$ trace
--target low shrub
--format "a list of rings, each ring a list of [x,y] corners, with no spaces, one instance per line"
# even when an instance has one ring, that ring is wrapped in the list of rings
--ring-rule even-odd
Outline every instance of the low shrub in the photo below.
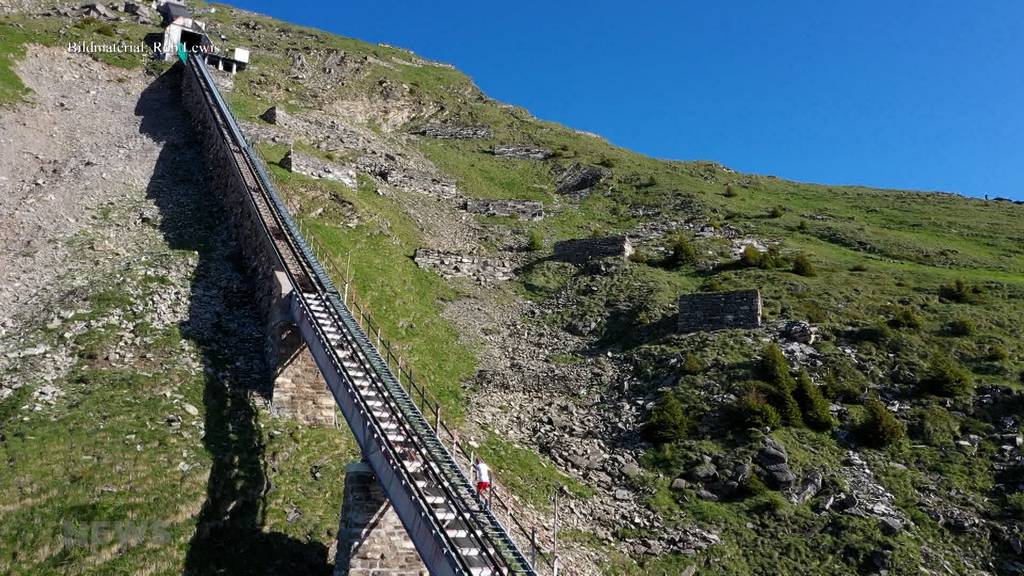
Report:
[[[1009,494],[1006,498],[1006,509],[1008,514],[1015,518],[1024,520],[1024,492],[1017,492],[1019,493]]]
[[[778,218],[782,217],[785,213],[784,207],[777,206],[770,209],[767,214],[769,218]]]
[[[661,396],[655,404],[645,425],[644,430],[645,437],[656,444],[669,444],[685,438],[691,428],[692,422],[686,415],[684,408],[675,392],[669,391]]]
[[[740,256],[739,261],[744,267],[760,267],[764,258],[764,254],[753,245],[749,245],[745,247]]]
[[[925,393],[948,397],[957,397],[967,395],[972,389],[972,377],[970,372],[952,357],[940,354],[933,357],[930,363],[926,374],[920,383],[920,388]]]
[[[681,234],[675,236],[671,243],[671,252],[666,258],[665,263],[667,267],[676,268],[687,265],[692,265],[696,263],[698,258],[697,251],[687,237]]]
[[[773,385],[788,385],[792,379],[790,375],[790,370],[788,362],[778,345],[774,343],[769,343],[764,346],[759,368],[759,375],[765,381]]]
[[[816,275],[816,271],[814,266],[810,259],[806,255],[800,254],[794,258],[792,266],[792,272],[798,275],[806,277],[812,277]]]
[[[969,319],[963,318],[959,318],[949,322],[945,328],[946,335],[957,337],[963,337],[970,336],[976,333],[976,325]]]
[[[809,226],[806,220],[800,220],[800,221],[797,226],[797,230],[801,232],[806,232],[809,228]]]
[[[740,425],[749,428],[777,428],[782,420],[776,410],[768,401],[758,385],[753,385],[745,394],[738,398],[733,408],[734,417]]]
[[[987,351],[986,356],[987,360],[994,362],[1006,362],[1009,358],[1009,351],[1004,345],[996,343],[990,346]]]
[[[844,358],[833,362],[825,372],[824,381],[824,391],[827,397],[837,402],[855,402],[864,395],[867,389],[867,379],[861,372],[854,367],[850,361]]]
[[[960,303],[972,303],[976,302],[983,291],[980,287],[968,285],[963,279],[957,279],[954,283],[939,286],[939,295],[942,300]]]
[[[638,249],[631,253],[628,257],[629,261],[639,264],[649,264],[652,259],[652,255],[648,250],[642,249]]]
[[[539,229],[531,229],[528,234],[527,250],[534,252],[542,250],[544,246],[544,235]]]
[[[851,339],[857,342],[862,343],[869,342],[878,345],[883,345],[892,340],[894,335],[891,329],[887,326],[882,324],[861,327],[853,331],[850,335]]]
[[[813,383],[806,371],[802,369],[797,378],[793,395],[800,408],[804,424],[809,428],[819,431],[827,431],[832,429],[835,423],[830,411],[829,403],[825,398],[818,386]]]
[[[889,446],[897,442],[903,438],[906,432],[905,427],[885,406],[881,401],[873,398],[866,401],[864,405],[866,411],[864,419],[857,426],[856,435],[859,442],[867,446],[878,448]]]
[[[729,198],[733,198],[739,195],[735,188],[731,185],[727,185],[724,192],[724,196]]]
[[[931,405],[925,408],[920,409],[915,412],[915,423],[912,429],[914,436],[929,445],[938,447],[951,445],[959,433],[959,421],[947,410],[940,406]]]
[[[685,357],[682,365],[682,369],[685,374],[692,375],[698,374],[704,371],[705,367],[704,363],[698,355],[694,353],[688,353]]]
[[[866,265],[862,264],[856,264],[850,268],[851,273],[852,272],[866,272],[868,271],[868,267]]]
[[[911,307],[900,307],[893,315],[888,322],[888,325],[893,328],[902,329],[906,328],[911,329],[920,329],[923,325],[923,320]]]

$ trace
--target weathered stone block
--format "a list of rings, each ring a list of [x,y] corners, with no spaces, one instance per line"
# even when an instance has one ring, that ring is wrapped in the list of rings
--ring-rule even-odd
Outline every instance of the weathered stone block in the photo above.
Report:
[[[679,300],[678,330],[683,333],[729,329],[751,329],[760,327],[762,316],[762,300],[758,289],[728,292],[688,294],[681,296]]]

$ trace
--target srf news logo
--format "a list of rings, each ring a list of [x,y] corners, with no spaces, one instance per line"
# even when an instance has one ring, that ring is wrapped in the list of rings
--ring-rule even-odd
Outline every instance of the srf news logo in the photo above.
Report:
[[[64,522],[62,526],[62,541],[65,548],[84,548],[95,549],[116,545],[120,547],[131,547],[142,543],[161,544],[166,544],[170,542],[170,533],[165,523],[153,521],[92,521],[79,523]]]

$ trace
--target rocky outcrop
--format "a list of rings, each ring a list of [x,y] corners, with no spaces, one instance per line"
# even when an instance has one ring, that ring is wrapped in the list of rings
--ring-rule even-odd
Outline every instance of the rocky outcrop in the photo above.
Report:
[[[546,149],[537,147],[521,145],[498,145],[493,148],[493,153],[496,157],[521,159],[526,160],[545,160],[552,157],[552,152]]]
[[[357,185],[356,172],[351,168],[341,167],[315,157],[301,153],[293,149],[288,152],[280,162],[281,167],[291,172],[318,179],[325,179],[340,182],[354,189]]]
[[[762,302],[759,290],[745,290],[741,291],[710,293],[687,294],[680,296],[677,326],[678,331],[684,333],[730,329],[752,329],[760,327],[762,315]]]
[[[445,278],[471,277],[482,282],[504,281],[513,278],[514,265],[508,260],[447,252],[421,248],[417,250],[414,256],[415,263],[422,269],[435,271]]]
[[[414,130],[410,133],[438,139],[488,139],[493,136],[493,132],[488,126],[478,125],[472,126],[448,124],[428,124]]]
[[[788,464],[788,456],[783,445],[772,438],[765,438],[765,444],[758,452],[755,460],[765,473],[765,480],[773,488],[783,490],[790,488],[797,479],[796,475],[792,472]]]
[[[517,200],[467,200],[464,205],[464,209],[468,212],[488,216],[513,217],[523,220],[537,221],[543,218],[543,204],[537,201]]]
[[[581,264],[595,260],[607,258],[626,258],[634,252],[633,247],[628,238],[624,236],[603,237],[576,239],[555,242],[553,259],[576,264]]]
[[[574,163],[558,175],[556,191],[561,194],[583,195],[592,188],[611,175],[610,170],[596,166],[586,165],[578,163]]]
[[[259,116],[263,120],[270,124],[283,126],[287,126],[292,123],[291,118],[285,111],[278,106],[275,105],[270,107]]]

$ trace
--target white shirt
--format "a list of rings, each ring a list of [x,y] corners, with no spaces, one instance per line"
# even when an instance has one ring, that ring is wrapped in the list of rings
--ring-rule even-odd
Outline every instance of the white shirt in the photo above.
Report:
[[[490,482],[490,473],[488,465],[483,462],[476,463],[477,481],[480,482]]]

